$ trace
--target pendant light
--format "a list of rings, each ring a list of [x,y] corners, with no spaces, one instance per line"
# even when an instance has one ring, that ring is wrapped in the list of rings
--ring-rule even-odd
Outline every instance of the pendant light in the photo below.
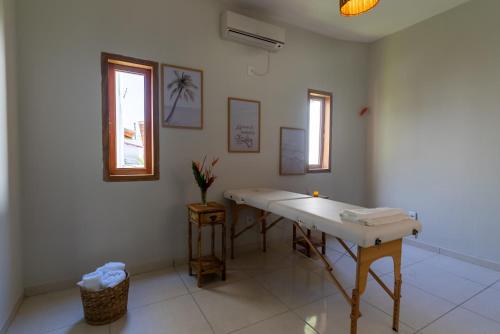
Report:
[[[375,7],[378,4],[379,0],[340,0],[340,11],[341,15],[346,16],[356,16],[368,11]]]

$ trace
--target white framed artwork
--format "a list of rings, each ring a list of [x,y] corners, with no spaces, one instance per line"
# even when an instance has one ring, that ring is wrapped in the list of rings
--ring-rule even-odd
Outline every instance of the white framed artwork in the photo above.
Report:
[[[280,175],[302,175],[306,173],[306,133],[304,129],[281,127],[280,130]]]
[[[260,153],[260,101],[250,100],[230,97],[228,100],[228,152],[245,153]]]

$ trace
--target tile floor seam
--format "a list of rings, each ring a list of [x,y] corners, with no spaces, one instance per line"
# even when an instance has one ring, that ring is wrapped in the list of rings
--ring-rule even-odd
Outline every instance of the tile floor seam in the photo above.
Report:
[[[192,290],[191,292],[187,284],[184,280],[179,272],[174,268],[181,281],[182,282],[191,298],[198,308],[199,310],[206,322],[209,326],[213,334],[217,334],[216,333],[212,325],[208,319],[198,303],[194,297]]]
[[[139,309],[153,305],[159,304],[164,302],[167,301],[182,297],[187,295],[190,294],[189,291],[187,292],[182,294],[169,297],[166,298],[161,300],[156,301],[142,305],[133,307],[127,307],[128,311],[135,311]]]
[[[459,308],[467,302],[475,297],[488,289],[495,284],[499,282],[500,282],[500,279],[493,283],[478,292],[472,296],[461,303],[457,305],[447,312],[443,314],[426,325],[418,329],[416,333],[421,333],[423,330],[450,313]],[[473,313],[478,315],[486,319],[489,319],[485,317],[474,312]]]
[[[203,317],[209,326],[213,334],[217,334],[216,333],[211,322],[210,322],[200,306],[197,301],[196,298],[194,298],[193,294],[190,294],[190,296],[198,308]]]
[[[460,302],[458,303],[455,301],[450,300],[444,297],[438,295],[433,292],[428,291],[424,288],[417,285],[416,284],[417,282],[410,280],[409,280],[404,281],[404,282],[411,285],[416,288],[429,294],[433,296],[443,300],[454,305],[460,305],[464,302]],[[478,294],[479,293],[488,287],[481,286],[481,290],[479,290]],[[476,293],[471,297],[474,297],[477,293]],[[464,301],[466,301],[470,298],[468,298]]]
[[[254,277],[246,277],[233,282],[227,283],[223,285],[219,285],[213,288],[215,289],[222,286],[228,286],[232,285],[246,281],[250,280],[254,280]],[[195,295],[203,292],[210,291],[209,289],[198,288],[198,290],[194,291],[190,291],[188,288],[188,293],[194,296]]]
[[[291,310],[292,314],[293,313],[302,321],[310,328],[314,331],[314,333],[320,334],[321,333],[312,326],[297,313],[296,310]]]
[[[203,317],[209,326],[213,334],[215,334],[215,332],[212,325],[208,320],[206,316],[194,297],[187,284],[182,277],[179,271],[174,267],[174,269],[182,283],[186,289],[188,293],[187,293],[191,298],[198,308]]]
[[[468,311],[477,315],[481,317],[489,320],[494,322],[498,324],[500,324],[500,320],[496,320],[478,312],[465,307],[461,305],[458,307],[464,310]]]
[[[324,278],[320,275],[319,274],[312,271],[310,273],[316,276],[321,280],[325,281],[332,285],[333,289],[332,293],[327,294],[317,298],[310,302],[307,302],[299,306],[295,307],[289,307],[280,297],[276,295],[269,289],[265,286],[259,280],[255,279],[256,282],[260,285],[267,291],[276,298],[282,303],[291,311],[293,311],[297,309],[316,302],[324,298],[326,298],[334,295],[340,293],[334,283],[329,281],[329,280]],[[300,267],[307,272],[310,272],[306,269],[308,268],[304,268]]]
[[[393,314],[388,313],[384,310],[375,305],[367,300],[363,298],[361,298],[361,301],[380,311],[388,316],[389,316],[392,320]],[[399,322],[406,326],[412,330],[417,330],[417,329],[405,322],[400,319]],[[361,311],[361,308],[360,309]]]
[[[407,284],[411,286],[432,296],[436,298],[451,304],[455,306],[461,304],[458,304],[455,302],[449,300],[441,296],[436,295],[433,293],[426,290],[425,289],[418,286],[410,280],[410,281],[405,280],[403,274],[402,276],[402,285]],[[384,276],[386,276],[390,274],[391,273],[383,275]]]
[[[280,298],[276,295],[262,283],[257,279],[255,278],[253,278],[254,282],[258,283],[256,284],[258,285],[275,298],[282,304],[284,305],[287,310],[287,311],[291,311],[291,308]]]
[[[490,289],[494,289],[496,291],[492,286],[500,282],[500,279],[498,279],[498,280],[488,287],[483,290],[480,291],[480,292],[464,302],[465,303],[460,304],[459,307],[466,310],[471,312],[482,317],[490,320],[495,322],[496,323],[500,324],[500,320],[495,319],[491,318],[490,317],[473,310],[468,308],[464,306],[466,303],[480,294]]]
[[[271,319],[275,317],[277,317],[287,313],[291,311],[291,310],[288,309],[284,311],[268,317],[257,321],[246,325],[240,328],[232,330],[228,332],[224,333],[225,334],[229,334],[234,333],[243,329],[248,328],[255,325]]]
[[[434,297],[447,302],[453,305],[453,306],[449,311],[444,313],[443,315],[444,315],[449,312],[450,312],[460,305],[450,301],[442,297],[438,296],[435,295],[423,289],[418,287],[413,284],[407,282],[403,282],[403,284],[408,284],[412,287],[431,295]],[[365,298],[361,296],[361,300],[366,303],[377,309],[390,317],[394,316],[393,315],[380,308],[376,305],[370,302]],[[402,323],[408,327],[413,330],[417,331],[413,333],[418,333],[419,329],[412,326],[405,322],[400,319],[400,323]],[[381,276],[385,276],[389,275],[392,273],[387,274]],[[403,298],[403,295],[400,297]]]
[[[478,284],[482,286],[488,286],[488,284],[485,284],[481,282],[476,281],[467,277],[463,276],[448,270],[440,267],[431,263],[426,263],[429,265],[433,267],[443,271],[449,274],[456,276],[474,283]],[[499,279],[500,281],[500,278],[496,278],[498,279],[494,282],[498,282]],[[477,266],[483,269],[488,269],[479,266]],[[492,271],[494,271],[493,269]]]

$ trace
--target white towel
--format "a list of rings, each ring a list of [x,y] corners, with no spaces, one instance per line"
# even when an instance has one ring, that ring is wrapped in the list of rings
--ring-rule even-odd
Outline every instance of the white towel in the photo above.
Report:
[[[90,291],[97,291],[101,289],[101,282],[102,274],[98,271],[83,275],[82,280],[77,284],[80,286]]]
[[[357,220],[364,219],[362,220],[379,218],[397,215],[400,214],[407,215],[402,209],[388,208],[375,208],[373,209],[346,209],[340,214],[342,218],[353,220]]]
[[[109,262],[104,265],[98,268],[94,272],[83,275],[81,281],[77,283],[77,285],[87,290],[92,291],[98,291],[109,287],[113,287],[117,285],[121,282],[126,278],[125,268],[125,264],[121,262]]]
[[[125,264],[121,262],[109,262],[104,265],[98,268],[97,269],[96,271],[105,273],[106,272],[110,271],[123,270],[121,271],[125,270]]]
[[[101,277],[100,284],[102,289],[111,288],[112,288],[116,286],[126,279],[126,273],[122,270],[114,270],[112,271],[108,271],[104,273]]]
[[[394,215],[376,218],[360,219],[352,219],[354,218],[348,216],[346,217],[342,217],[342,220],[348,222],[361,224],[367,226],[376,226],[388,224],[397,223],[409,220],[410,218],[405,214],[398,214]]]

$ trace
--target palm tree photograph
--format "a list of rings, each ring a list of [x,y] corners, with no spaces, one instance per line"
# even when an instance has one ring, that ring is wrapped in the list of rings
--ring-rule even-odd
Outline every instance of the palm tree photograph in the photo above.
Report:
[[[162,65],[162,83],[163,105],[163,125],[166,127],[176,127],[198,129],[203,128],[203,71],[195,69],[170,65]]]

